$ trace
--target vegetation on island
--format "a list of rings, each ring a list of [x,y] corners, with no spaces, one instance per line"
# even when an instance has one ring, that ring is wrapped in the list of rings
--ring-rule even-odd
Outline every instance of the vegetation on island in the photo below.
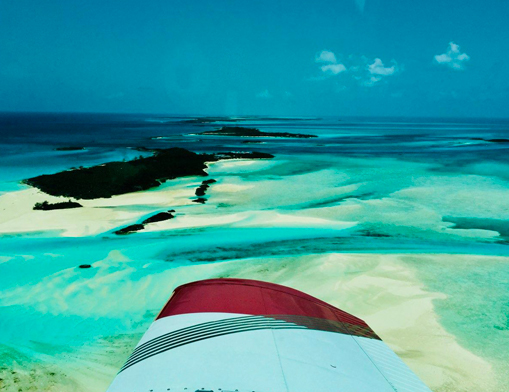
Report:
[[[130,225],[114,232],[115,234],[120,235],[125,235],[133,233],[139,231],[143,230],[147,224],[159,222],[171,219],[175,218],[174,217],[175,210],[172,209],[165,212],[158,213],[144,220],[142,223]]]
[[[216,180],[212,179],[208,180],[202,181],[201,185],[196,189],[195,194],[197,196],[203,196],[206,194],[206,190],[211,186],[209,185],[216,182]]]
[[[198,154],[182,148],[172,148],[156,151],[153,156],[139,158],[124,162],[111,162],[87,168],[81,167],[53,174],[39,176],[23,180],[25,184],[35,187],[50,195],[86,199],[106,198],[116,195],[145,190],[159,186],[164,182],[168,180],[186,176],[207,176],[206,170],[206,162],[212,162],[225,159],[233,159],[246,158],[250,159],[273,158],[271,154],[255,152],[231,152],[211,154]]]
[[[205,131],[198,134],[201,135],[226,136],[247,137],[263,137],[286,138],[311,138],[318,137],[315,135],[307,134],[303,134],[283,132],[263,132],[256,128],[252,128],[232,126],[224,126],[224,127],[214,130]]]
[[[69,200],[70,201],[54,203],[50,203],[47,201],[40,203],[39,202],[34,205],[33,210],[39,210],[46,211],[50,210],[67,209],[78,208],[83,207],[82,205],[76,202]]]
[[[85,150],[85,147],[81,146],[64,146],[62,147],[58,147],[54,149],[57,151],[78,151]]]
[[[145,229],[143,224],[134,224],[129,226],[128,226],[119,230],[115,231],[115,234],[120,235],[124,235],[128,234]]]
[[[152,216],[146,219],[142,222],[142,224],[146,224],[159,222],[171,219],[175,218],[174,217],[173,213],[176,211],[172,209],[166,212],[162,212]]]

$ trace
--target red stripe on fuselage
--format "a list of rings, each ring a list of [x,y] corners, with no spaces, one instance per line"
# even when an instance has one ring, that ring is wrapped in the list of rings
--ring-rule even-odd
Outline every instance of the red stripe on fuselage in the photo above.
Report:
[[[342,322],[370,328],[364,321],[325,302],[299,291],[286,287],[270,283],[252,280],[236,279],[210,279],[187,284],[178,287],[157,318],[158,319],[168,316],[191,313],[214,312],[254,315],[289,315],[304,316]]]

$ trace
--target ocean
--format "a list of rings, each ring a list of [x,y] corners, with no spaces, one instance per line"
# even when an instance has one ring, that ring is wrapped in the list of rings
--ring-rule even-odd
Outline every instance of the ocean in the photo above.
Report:
[[[246,116],[212,118],[138,114],[64,114],[0,113],[0,368],[0,391],[104,391],[176,286],[193,280],[217,277],[238,277],[267,280],[303,290],[366,320],[373,328],[434,391],[509,391],[509,120],[404,118],[285,118]],[[203,177],[186,177],[168,181],[155,189],[102,199],[80,201],[85,208],[53,211],[33,211],[34,202],[61,200],[21,183],[23,179],[82,166],[86,167],[151,155],[150,149],[180,147],[199,153],[255,151],[273,154],[274,159],[250,160],[225,160],[208,164],[207,173],[218,181],[209,187],[204,205],[192,202]],[[313,134],[316,138],[260,138],[202,135],[198,133],[224,126],[256,127],[262,131]],[[143,231],[119,237],[113,232],[170,208],[175,210],[175,219],[150,225]]]

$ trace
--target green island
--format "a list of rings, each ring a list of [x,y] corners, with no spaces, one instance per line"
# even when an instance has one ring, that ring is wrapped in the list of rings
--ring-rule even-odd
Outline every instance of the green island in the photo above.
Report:
[[[211,130],[198,133],[198,135],[225,136],[248,137],[262,137],[285,138],[311,138],[318,137],[315,135],[307,134],[303,134],[283,132],[263,132],[256,128],[252,128],[231,126],[225,126],[215,130]]]
[[[62,147],[58,147],[54,149],[57,151],[81,151],[86,149],[85,147],[81,146],[64,146]]]
[[[68,209],[84,207],[82,205],[76,202],[69,200],[69,201],[53,203],[49,203],[48,201],[45,201],[41,203],[36,203],[33,208],[33,210],[39,210],[46,211],[51,210]]]
[[[173,213],[176,211],[172,209],[166,212],[162,212],[154,215],[144,220],[143,223],[130,225],[121,229],[114,231],[114,234],[119,235],[125,235],[137,232],[143,230],[147,224],[160,222],[172,219],[175,217]]]
[[[46,175],[42,175],[24,180],[23,183],[37,188],[50,195],[61,196],[78,199],[86,199],[107,198],[116,195],[145,190],[160,186],[164,181],[186,176],[208,176],[205,171],[207,162],[229,159],[261,159],[274,158],[271,154],[256,152],[230,152],[211,154],[198,154],[182,148],[170,148],[157,151],[152,156],[139,158],[124,162],[111,162],[87,168],[79,168]]]

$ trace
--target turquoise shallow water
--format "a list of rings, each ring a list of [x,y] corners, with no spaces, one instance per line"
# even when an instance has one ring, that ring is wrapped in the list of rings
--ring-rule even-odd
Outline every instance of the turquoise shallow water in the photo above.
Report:
[[[418,271],[419,276],[431,290],[447,294],[447,300],[436,302],[436,308],[443,324],[446,329],[453,332],[463,346],[486,358],[494,359],[500,373],[507,374],[507,366],[509,355],[506,349],[509,345],[509,267],[506,260],[496,260],[480,257],[476,259],[462,260],[460,264],[450,257],[442,258],[425,258],[416,266],[414,261],[409,263]]]
[[[244,144],[245,138],[195,137],[186,134],[212,128],[222,124],[190,125],[164,119],[154,123],[154,116],[71,116],[60,122],[51,117],[10,117],[0,143],[6,154],[0,163],[0,191],[5,195],[28,189],[18,181],[34,175],[135,157],[141,154],[131,147],[183,147],[199,152],[258,150],[275,154],[275,160],[243,165],[226,162],[209,166],[209,174],[219,182],[210,188],[206,205],[143,204],[143,198],[131,205],[100,207],[116,211],[144,212],[130,221],[113,220],[105,230],[81,237],[64,237],[56,230],[19,231],[13,219],[0,222],[0,350],[1,372],[8,373],[14,368],[25,391],[34,386],[29,372],[44,369],[58,379],[50,385],[73,389],[57,375],[64,372],[72,380],[84,357],[88,362],[101,351],[100,361],[105,367],[101,385],[105,385],[169,296],[175,284],[196,278],[191,267],[223,261],[335,253],[398,253],[428,255],[406,261],[429,290],[447,295],[433,302],[441,324],[464,347],[493,364],[502,380],[509,344],[509,245],[508,144],[485,141],[508,136],[509,123],[484,121],[456,123],[446,121],[337,119],[246,121],[241,125],[253,124],[269,131],[317,133],[318,139],[266,139],[263,144]],[[174,225],[121,237],[111,234],[117,228],[140,221],[144,217],[171,207],[178,209]],[[55,150],[56,146],[85,146],[85,151],[65,152]],[[12,376],[4,376],[3,388],[14,388]],[[153,192],[172,192],[172,182]],[[188,186],[189,198],[193,196],[195,184],[191,178]],[[87,389],[80,383],[79,390],[101,390],[96,384]],[[471,255],[480,257],[454,259],[454,255]],[[92,264],[91,269],[78,269],[79,264]],[[25,132],[14,132],[21,123]],[[0,200],[0,208],[11,209]],[[118,341],[127,342],[119,350]]]

